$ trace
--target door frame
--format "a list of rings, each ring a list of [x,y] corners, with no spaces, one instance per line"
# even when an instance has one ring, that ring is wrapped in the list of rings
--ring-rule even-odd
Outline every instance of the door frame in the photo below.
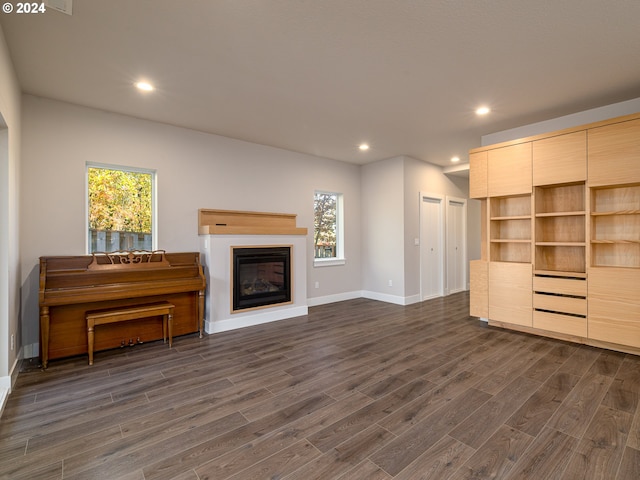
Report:
[[[446,223],[445,219],[446,211],[446,198],[444,195],[419,191],[419,223],[420,263],[419,267],[420,277],[420,301],[424,301],[428,299],[441,297],[445,295],[446,285],[446,228],[445,230]],[[424,203],[425,197],[439,201],[440,206],[439,210],[440,224],[439,228],[440,232],[439,236],[441,246],[439,255],[440,271],[440,288],[439,295],[425,297],[423,291],[424,280],[423,271],[423,263],[425,260],[423,252],[423,246],[425,242],[425,238],[423,238],[422,229],[423,225]]]

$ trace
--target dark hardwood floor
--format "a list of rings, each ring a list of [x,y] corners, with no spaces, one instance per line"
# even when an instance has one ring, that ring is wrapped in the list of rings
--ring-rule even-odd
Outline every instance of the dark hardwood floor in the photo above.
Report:
[[[581,479],[634,480],[640,479],[640,357],[487,327],[469,315],[467,292],[404,307],[363,299],[310,308],[308,316],[200,338],[196,335],[176,338],[172,349],[159,342],[95,354],[95,365],[89,368],[86,357],[52,361],[47,372],[25,365],[0,421],[0,478],[19,479],[310,479],[376,480],[393,479]]]

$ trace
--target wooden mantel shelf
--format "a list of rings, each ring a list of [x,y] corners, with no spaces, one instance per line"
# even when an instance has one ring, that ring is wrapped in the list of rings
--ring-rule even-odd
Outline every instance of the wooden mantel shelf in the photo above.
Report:
[[[240,235],[307,235],[307,228],[296,227],[296,214],[271,213],[259,212],[204,209],[199,209],[199,227],[197,232],[201,235],[223,234]]]

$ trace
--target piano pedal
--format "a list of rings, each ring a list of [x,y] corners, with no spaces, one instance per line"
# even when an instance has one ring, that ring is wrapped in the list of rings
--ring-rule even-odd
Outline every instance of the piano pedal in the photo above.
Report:
[[[141,337],[137,337],[137,339],[136,343],[139,344],[143,344],[144,342],[139,338]]]
[[[129,339],[129,343],[128,346],[131,347],[135,346],[135,344],[132,339]]]
[[[122,340],[120,346],[120,348],[124,348],[126,345],[125,340]]]

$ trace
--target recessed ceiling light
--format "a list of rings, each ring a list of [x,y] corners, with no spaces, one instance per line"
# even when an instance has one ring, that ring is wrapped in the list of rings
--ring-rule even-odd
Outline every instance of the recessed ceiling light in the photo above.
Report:
[[[358,148],[362,151],[366,151],[371,147],[367,144],[365,143],[361,143]]]
[[[489,107],[485,106],[478,107],[475,111],[476,114],[481,116],[486,115],[491,111]]]
[[[451,162],[455,163],[460,161],[460,158],[457,156],[455,156],[451,158]]]
[[[154,87],[150,83],[142,81],[135,83],[135,86],[140,90],[148,92],[154,90]]]

